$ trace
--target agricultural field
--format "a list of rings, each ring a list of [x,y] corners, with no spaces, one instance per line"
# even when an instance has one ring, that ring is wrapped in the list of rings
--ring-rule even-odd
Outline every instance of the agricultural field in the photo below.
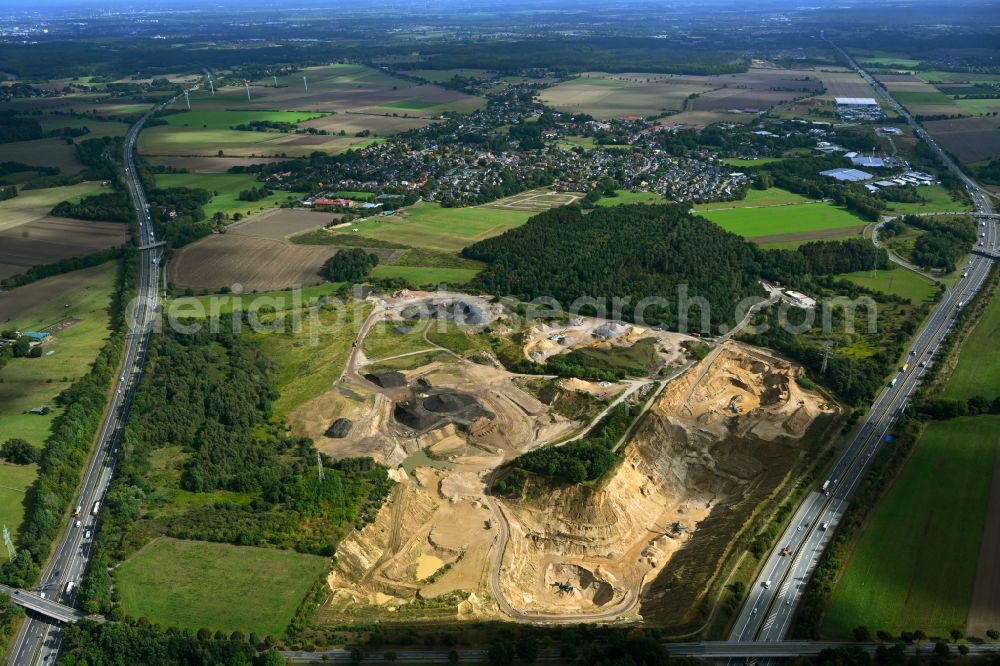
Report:
[[[49,213],[54,205],[64,200],[74,201],[88,195],[101,192],[104,188],[97,182],[86,182],[77,185],[25,191],[15,198],[0,202],[0,246],[4,247],[0,261],[0,279],[23,273],[32,266],[51,263],[61,259],[90,254],[99,250],[123,244],[126,240],[127,225],[117,222],[86,221],[50,216]]]
[[[56,395],[78,378],[86,373],[109,334],[109,318],[107,309],[111,301],[117,273],[117,263],[111,262],[103,265],[52,277],[0,294],[0,326],[25,331],[48,331],[52,336],[41,345],[42,357],[12,359],[0,372],[0,442],[12,437],[19,437],[40,446],[47,436],[51,422],[60,409],[51,403]],[[39,406],[49,406],[52,410],[46,415],[31,414],[26,411]]]
[[[914,115],[962,114],[962,111],[949,96],[943,94],[935,87],[914,76],[906,74],[894,74],[890,75],[881,75],[877,77],[894,97]]]
[[[932,84],[937,83],[977,83],[981,82],[986,83],[1000,81],[1000,74],[969,72],[948,72],[936,70],[926,71],[916,73],[918,77],[927,82]]]
[[[393,113],[435,117],[447,111],[466,112],[476,109],[483,103],[482,98],[428,84],[419,84],[393,76],[381,70],[358,64],[335,64],[327,66],[310,67],[294,74],[277,77],[277,88],[271,78],[250,82],[250,101],[243,86],[218,87],[213,97],[208,90],[201,90],[191,95],[192,108],[199,110],[249,110],[270,111],[274,110],[343,113],[350,112],[370,114],[373,119],[383,115],[391,117]],[[178,101],[173,108],[184,108],[184,101]],[[373,126],[365,128],[377,132]],[[303,81],[306,76],[308,91]]]
[[[0,144],[0,162],[7,161],[19,162],[35,166],[47,166],[56,167],[66,174],[75,174],[81,171],[83,166],[77,159],[74,145],[65,143],[61,138],[45,138],[33,140]]]
[[[727,230],[761,244],[800,242],[845,237],[860,233],[866,222],[846,210],[825,202],[813,202],[791,205],[735,208],[719,210],[699,211],[699,214]]]
[[[957,364],[944,392],[945,397],[966,399],[979,394],[989,398],[1000,397],[1000,345],[996,344],[1000,336],[1000,295],[994,293],[981,318],[961,348]]]
[[[8,528],[17,546],[16,537],[17,533],[23,519],[25,494],[28,488],[34,481],[37,475],[37,465],[17,465],[5,463],[0,463],[0,524]],[[8,561],[7,549],[0,549],[0,563]]]
[[[540,98],[544,103],[560,111],[571,113],[585,113],[601,119],[635,115],[641,116],[658,115],[665,112],[681,110],[687,97],[694,93],[706,93],[717,86],[707,81],[707,77],[678,77],[659,74],[610,74],[591,72],[541,91]]]
[[[244,217],[272,208],[286,202],[299,199],[302,194],[276,191],[267,197],[253,202],[239,200],[239,192],[262,185],[253,174],[203,173],[191,174],[157,174],[156,179],[157,188],[180,187],[202,188],[214,194],[213,198],[204,208],[206,217],[211,218],[217,213],[221,213],[228,219],[238,214]]]
[[[953,102],[962,109],[965,113],[973,115],[985,115],[1000,112],[1000,98],[996,97],[995,98],[979,99],[957,99]]]
[[[739,167],[752,166],[757,166],[774,162],[780,161],[781,158],[775,157],[765,157],[761,158],[750,159],[732,158],[724,158],[719,161],[729,166]]]
[[[859,63],[874,65],[891,66],[914,67],[919,65],[921,61],[909,58],[888,55],[886,56],[857,56],[856,59]]]
[[[927,199],[926,203],[910,203],[888,202],[888,212],[900,214],[910,214],[936,212],[955,212],[972,210],[972,206],[968,202],[955,199],[946,188],[940,185],[921,186],[916,190],[922,198]]]
[[[765,190],[761,190],[753,188],[748,189],[745,198],[740,200],[714,202],[694,205],[694,210],[698,212],[739,208],[748,208],[780,206],[810,203],[810,199],[777,187],[772,187]]]
[[[335,247],[292,244],[282,239],[228,233],[208,236],[186,246],[177,252],[168,265],[168,279],[179,289],[188,288],[216,293],[225,288],[240,289],[245,292],[282,290],[297,285],[307,286],[320,284],[325,279],[319,274],[323,264],[339,250]]]
[[[325,213],[303,208],[272,209],[230,225],[226,229],[227,234],[250,236],[265,238],[287,238],[320,228],[330,223],[339,221],[340,216],[336,214]]]
[[[90,130],[88,134],[75,138],[76,142],[88,139],[109,136],[124,136],[127,132],[129,125],[123,122],[111,122],[94,119],[55,115],[47,115],[36,118],[46,132],[59,129],[76,129],[85,128]]]
[[[949,629],[965,629],[972,598],[1000,430],[1000,416],[980,416],[933,422],[923,434],[900,474],[881,501],[860,539],[843,576],[835,588],[826,613],[823,634],[832,638],[849,638],[854,627],[864,623],[871,631],[884,630],[894,633],[922,629],[932,636],[946,636]]]
[[[496,76],[497,72],[483,69],[457,68],[455,69],[435,70],[419,69],[406,71],[407,74],[424,79],[433,83],[440,83],[450,81],[456,76],[475,79],[487,79]]]
[[[177,169],[183,169],[195,173],[227,173],[229,169],[235,166],[247,167],[265,163],[269,164],[282,162],[284,158],[263,157],[221,156],[215,156],[150,156],[146,158],[151,164],[171,167]]]
[[[98,182],[86,182],[75,185],[32,190],[20,191],[18,197],[4,201],[0,201],[0,232],[8,231],[16,227],[40,220],[48,215],[53,206],[64,200],[74,202],[79,201],[81,198],[107,190]]]
[[[278,312],[309,306],[321,297],[332,296],[343,284],[326,282],[318,285],[303,287],[295,291],[287,289],[262,292],[238,294],[218,294],[195,296],[182,296],[171,299],[165,304],[164,315],[179,318],[203,318],[217,313],[221,315],[230,314],[235,310],[245,312],[254,311],[258,312],[266,306]]]
[[[595,205],[602,207],[606,207],[639,203],[666,203],[666,201],[660,193],[652,192],[634,192],[626,190],[618,190],[615,197],[604,197],[598,200]]]
[[[371,140],[349,136],[330,136],[272,132],[250,132],[225,129],[199,129],[167,125],[154,127],[144,130],[140,136],[139,149],[144,155],[163,156],[208,157],[219,156],[256,157],[262,156],[277,157],[288,157],[306,156],[317,149],[334,153],[343,151],[350,147],[359,147],[370,144]]]
[[[482,239],[498,235],[511,228],[522,225],[535,211],[504,209],[497,209],[496,205],[460,208],[442,208],[435,204],[420,202],[391,216],[370,218],[353,225],[361,236],[422,248],[454,253],[469,245]]]
[[[116,569],[115,578],[124,608],[132,617],[145,617],[158,624],[196,631],[204,627],[229,633],[236,630],[274,636],[282,635],[302,600],[315,581],[329,568],[331,562],[326,558],[273,549],[235,546],[216,543],[185,541],[161,537],[152,541]]]
[[[957,157],[962,163],[967,164],[988,160],[1000,155],[1000,117],[970,117],[947,120],[927,121],[924,125],[927,130],[944,149]]]
[[[277,122],[295,124],[321,117],[328,114],[310,112],[240,110],[198,110],[194,111],[182,111],[161,117],[171,126],[196,128],[214,130],[229,129],[241,124],[248,124],[255,121]]]
[[[936,301],[937,289],[931,281],[913,272],[900,267],[895,266],[889,270],[869,271],[861,271],[844,274],[839,276],[863,287],[908,299],[915,304]]]
[[[442,284],[454,287],[468,283],[480,271],[475,269],[443,267],[427,267],[407,266],[388,264],[381,264],[372,271],[372,276],[376,278],[398,278],[406,280],[411,287],[418,287],[426,285],[438,285]]]

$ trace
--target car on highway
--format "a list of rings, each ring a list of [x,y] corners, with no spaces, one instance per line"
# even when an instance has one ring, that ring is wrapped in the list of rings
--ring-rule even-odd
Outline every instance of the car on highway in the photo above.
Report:
[[[74,521],[74,526],[75,528],[79,528],[81,525],[81,520],[78,519]]]

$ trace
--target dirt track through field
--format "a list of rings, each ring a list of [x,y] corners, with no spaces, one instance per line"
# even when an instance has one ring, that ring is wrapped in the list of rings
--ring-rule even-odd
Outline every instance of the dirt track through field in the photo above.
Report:
[[[840,238],[860,234],[864,228],[862,225],[857,227],[843,227],[839,228],[762,236],[753,237],[746,239],[752,242],[763,244],[802,241],[821,240],[835,238]]]
[[[972,636],[985,637],[985,631],[992,629],[1000,630],[1000,440],[998,440],[994,465],[990,499],[980,552],[966,630],[967,635]]]

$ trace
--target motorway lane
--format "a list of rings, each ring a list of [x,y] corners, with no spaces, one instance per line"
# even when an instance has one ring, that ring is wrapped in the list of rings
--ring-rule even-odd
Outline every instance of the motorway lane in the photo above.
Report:
[[[121,374],[112,387],[113,393],[97,438],[95,449],[89,462],[77,503],[81,508],[80,527],[74,527],[76,518],[72,518],[53,554],[43,569],[40,586],[50,595],[68,605],[73,605],[79,583],[85,573],[91,552],[92,542],[83,538],[87,529],[93,534],[99,510],[95,503],[102,501],[112,477],[117,451],[138,382],[157,308],[159,271],[158,249],[141,250],[139,282],[136,305],[130,315],[130,331],[126,338]],[[31,614],[23,624],[9,652],[12,664],[54,663],[61,642],[58,625],[47,619]],[[145,195],[135,164],[134,151],[137,137],[152,111],[131,127],[125,138],[125,157],[126,179],[137,218],[141,245],[155,240],[154,231],[147,212]],[[67,594],[66,586],[72,580],[74,589]]]
[[[787,631],[806,583],[848,505],[852,494],[897,416],[908,402],[924,370],[918,362],[931,359],[938,346],[952,326],[958,310],[982,284],[990,269],[992,261],[974,255],[966,277],[961,279],[954,290],[949,291],[920,330],[913,344],[914,355],[908,355],[909,371],[897,374],[897,386],[885,388],[875,401],[863,426],[838,459],[829,475],[832,488],[829,495],[813,491],[800,506],[785,532],[775,546],[751,588],[729,638],[736,641],[781,641]],[[948,168],[959,174],[970,193],[978,213],[992,213],[988,200],[976,183],[967,177],[881,86],[862,71],[857,71],[913,126],[915,131],[941,158]],[[986,233],[985,244],[987,249],[997,249],[997,224],[990,220],[982,231]],[[791,546],[791,556],[781,557],[781,548]]]

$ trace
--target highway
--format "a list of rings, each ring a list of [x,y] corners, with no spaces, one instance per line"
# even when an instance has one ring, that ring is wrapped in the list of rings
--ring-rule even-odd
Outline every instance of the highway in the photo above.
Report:
[[[671,656],[713,659],[738,657],[742,659],[778,657],[786,658],[815,656],[824,650],[848,647],[857,647],[870,654],[875,654],[877,643],[786,641],[779,643],[745,643],[726,641],[706,641],[694,643],[666,643],[665,647]],[[291,663],[351,662],[351,650],[333,649],[325,652],[299,651],[285,651],[281,654]],[[419,663],[442,663],[448,660],[449,650],[404,650],[395,652],[396,661]],[[488,661],[487,649],[458,649],[461,663]],[[998,646],[994,644],[967,644],[970,654],[986,655],[996,653]],[[905,645],[906,654],[932,654],[934,647],[932,643]],[[567,661],[559,658],[557,649],[542,649],[539,654],[538,661]],[[365,651],[365,661],[385,663],[386,650]]]
[[[140,375],[158,303],[159,247],[141,250],[136,304],[125,314],[130,327],[126,340],[120,375],[113,381],[111,398],[97,435],[95,446],[87,467],[75,506],[80,506],[79,527],[74,516],[67,514],[67,524],[41,574],[39,588],[50,599],[57,599],[67,606],[73,606],[79,583],[86,570],[91,553],[92,537],[100,512],[98,502],[102,501],[111,480],[119,445]],[[30,612],[9,650],[10,664],[54,664],[61,642],[58,623]],[[148,245],[155,241],[155,233],[148,215],[145,194],[135,163],[135,144],[140,131],[154,109],[131,127],[125,138],[124,152],[125,176],[138,223],[139,245]],[[68,582],[73,582],[72,590],[67,591]]]
[[[730,641],[783,641],[808,580],[849,504],[852,495],[902,410],[906,406],[924,371],[923,363],[931,363],[938,346],[952,327],[958,310],[983,283],[992,265],[992,260],[974,255],[966,275],[943,298],[919,330],[912,344],[912,351],[904,362],[909,363],[909,370],[895,374],[896,385],[885,387],[877,397],[857,433],[841,453],[827,476],[830,482],[828,492],[813,491],[807,496],[774,546],[752,586],[731,630]],[[914,130],[939,156],[947,167],[960,177],[968,190],[978,213],[992,214],[987,197],[975,182],[966,176],[901,106],[875,81],[841,50],[833,46],[911,126]],[[994,250],[997,246],[996,222],[987,217],[982,228],[984,248]],[[781,554],[786,546],[791,553],[787,556]]]

